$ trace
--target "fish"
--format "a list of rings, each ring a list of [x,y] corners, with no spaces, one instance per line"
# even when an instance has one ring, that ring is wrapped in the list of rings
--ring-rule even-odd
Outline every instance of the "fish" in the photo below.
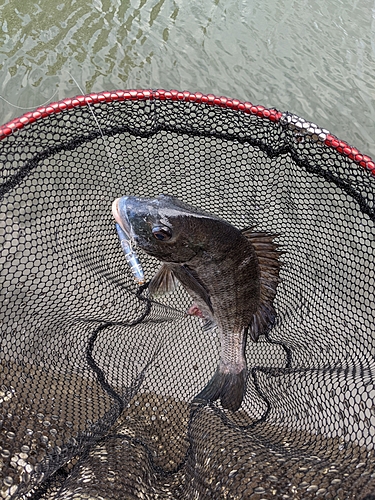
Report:
[[[115,200],[112,205],[113,216],[121,228],[142,251],[160,261],[161,265],[149,284],[148,289],[151,296],[161,295],[174,291],[180,282],[194,301],[187,313],[203,319],[206,330],[216,328],[220,342],[220,355],[217,368],[211,379],[192,402],[213,402],[219,400],[224,409],[235,411],[239,409],[244,398],[248,375],[245,351],[247,336],[255,342],[273,326],[276,316],[274,301],[279,281],[281,248],[273,241],[278,235],[255,231],[253,227],[241,230],[217,216],[189,205],[170,195],[162,194],[153,199],[134,196],[124,196]]]

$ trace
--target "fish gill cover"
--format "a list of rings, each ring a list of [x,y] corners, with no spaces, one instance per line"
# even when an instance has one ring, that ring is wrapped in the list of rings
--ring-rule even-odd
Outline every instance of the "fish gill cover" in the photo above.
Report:
[[[375,162],[325,130],[294,115],[230,99],[173,91],[135,91],[95,93],[48,105],[0,127],[1,197],[0,215],[1,233],[0,461],[0,498],[66,499],[81,498],[267,499],[352,498],[361,500],[375,498],[375,447],[374,232]],[[275,301],[276,321],[257,340],[246,344],[247,386],[241,406],[236,412],[223,408],[219,401],[190,404],[214,374],[220,355],[218,331],[203,329],[200,317],[185,314],[192,302],[183,286],[164,296],[150,297],[146,287],[161,263],[150,255],[138,252],[146,283],[139,287],[122,251],[111,211],[112,201],[125,195],[152,198],[165,193],[229,222],[232,226],[274,235],[282,250],[280,276]],[[124,245],[133,266],[139,263],[126,238]]]

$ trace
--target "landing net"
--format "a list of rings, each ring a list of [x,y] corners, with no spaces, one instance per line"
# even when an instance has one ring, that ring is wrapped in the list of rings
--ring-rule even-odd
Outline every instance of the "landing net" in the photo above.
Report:
[[[371,159],[319,127],[292,114],[210,95],[143,90],[107,92],[64,100],[18,118],[0,128],[1,195],[0,218],[1,311],[0,384],[0,498],[65,499],[313,499],[375,499],[375,395],[374,280],[375,164]],[[276,299],[277,320],[270,332],[256,343],[247,342],[246,355],[250,370],[245,399],[237,413],[222,409],[219,402],[191,407],[191,401],[213,376],[219,356],[218,334],[202,331],[201,319],[184,314],[191,302],[183,288],[154,301],[135,283],[118,241],[111,212],[112,200],[125,195],[153,197],[162,193],[173,195],[185,202],[219,216],[241,229],[252,226],[276,235],[283,248],[281,278]],[[147,281],[160,265],[154,258],[139,254]]]

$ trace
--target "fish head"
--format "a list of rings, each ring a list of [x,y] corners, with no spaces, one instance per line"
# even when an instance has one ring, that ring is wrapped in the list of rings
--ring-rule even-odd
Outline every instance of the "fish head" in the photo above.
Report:
[[[213,220],[218,220],[216,217],[194,208],[169,195],[160,195],[153,199],[131,196],[125,196],[117,199],[113,202],[112,209],[115,219],[132,241],[145,252],[165,262],[182,263],[187,262],[207,247],[212,240],[208,228]]]

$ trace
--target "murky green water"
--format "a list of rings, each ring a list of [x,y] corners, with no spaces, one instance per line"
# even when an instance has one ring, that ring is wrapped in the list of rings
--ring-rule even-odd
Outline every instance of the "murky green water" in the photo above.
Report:
[[[375,158],[375,84],[375,5],[373,0],[200,0],[55,0],[0,0],[0,66],[0,95],[10,103],[0,100],[0,119],[2,123],[48,101],[81,93],[70,74],[86,92],[123,88],[171,88],[223,95],[295,112],[325,128]]]

